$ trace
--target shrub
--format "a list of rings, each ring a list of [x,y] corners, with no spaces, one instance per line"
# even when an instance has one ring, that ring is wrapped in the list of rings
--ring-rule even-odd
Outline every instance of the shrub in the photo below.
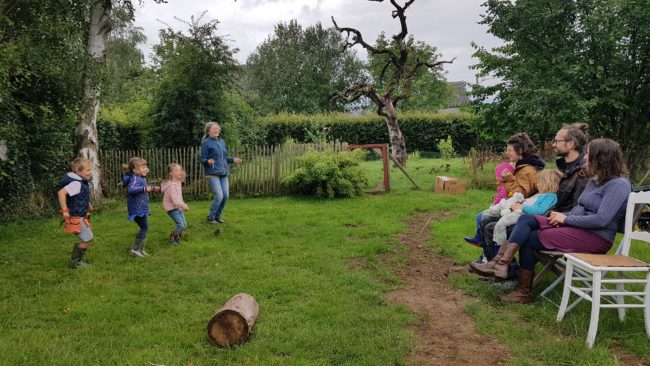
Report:
[[[299,159],[299,168],[291,174],[282,179],[283,188],[291,194],[314,196],[321,198],[332,198],[353,197],[361,194],[362,190],[367,185],[367,178],[364,171],[359,165],[362,158],[363,152],[343,152],[336,154],[330,151],[322,152],[311,150]]]
[[[440,152],[441,156],[441,158],[446,159],[450,159],[454,157],[455,155],[455,151],[453,146],[452,139],[450,135],[448,135],[446,140],[442,139],[438,140],[437,147]]]

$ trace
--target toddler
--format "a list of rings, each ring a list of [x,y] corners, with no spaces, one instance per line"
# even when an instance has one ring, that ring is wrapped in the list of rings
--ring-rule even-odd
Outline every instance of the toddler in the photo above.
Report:
[[[75,243],[71,255],[69,267],[74,269],[90,267],[90,264],[84,261],[83,258],[93,238],[93,234],[89,220],[89,211],[93,211],[93,207],[90,201],[90,196],[89,181],[92,175],[92,164],[90,160],[83,158],[77,158],[71,162],[72,172],[69,172],[62,177],[58,186],[58,190],[57,195],[60,207],[60,211],[64,219],[65,226],[64,228],[65,232],[76,234],[79,239],[79,243]]]
[[[150,255],[145,250],[146,236],[148,229],[147,216],[150,216],[149,205],[149,199],[148,192],[156,192],[160,191],[160,187],[148,185],[145,178],[149,172],[149,169],[146,160],[138,157],[134,157],[129,161],[128,165],[122,165],[125,172],[122,181],[123,186],[127,188],[127,197],[128,219],[134,221],[140,228],[139,232],[136,234],[134,243],[129,252],[132,256],[143,257]]]
[[[178,245],[181,243],[182,233],[187,225],[183,211],[188,211],[189,207],[184,203],[182,195],[182,182],[184,182],[186,174],[181,165],[173,163],[168,166],[168,180],[161,184],[161,190],[163,193],[163,206],[167,213],[177,225],[170,235],[170,244],[174,245]]]

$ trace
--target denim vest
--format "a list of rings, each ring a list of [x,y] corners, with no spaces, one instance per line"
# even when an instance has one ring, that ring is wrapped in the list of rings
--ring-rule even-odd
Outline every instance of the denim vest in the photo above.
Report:
[[[61,178],[58,187],[58,191],[76,180],[81,183],[81,189],[79,193],[73,196],[66,195],[66,200],[70,216],[79,217],[85,217],[88,211],[90,195],[89,182],[80,178],[71,177],[68,173]]]

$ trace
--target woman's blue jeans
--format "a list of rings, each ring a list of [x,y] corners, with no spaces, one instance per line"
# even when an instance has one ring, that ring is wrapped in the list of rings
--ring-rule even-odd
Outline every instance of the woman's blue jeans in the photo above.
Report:
[[[174,232],[178,233],[182,232],[187,225],[185,217],[183,211],[179,209],[175,209],[168,212],[167,211],[168,215],[172,218],[176,225]]]
[[[229,197],[229,185],[228,176],[219,176],[217,177],[211,177],[208,179],[210,188],[214,195],[209,214],[207,219],[219,219],[224,209],[226,203]]]

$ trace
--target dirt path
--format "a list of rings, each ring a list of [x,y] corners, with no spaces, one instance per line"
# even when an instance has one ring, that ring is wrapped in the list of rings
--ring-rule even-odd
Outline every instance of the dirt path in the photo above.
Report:
[[[508,348],[489,337],[478,333],[475,329],[474,321],[464,312],[464,306],[471,298],[464,295],[449,284],[447,277],[453,266],[450,258],[433,253],[426,242],[431,230],[430,222],[449,215],[445,212],[421,212],[408,219],[406,232],[399,236],[400,242],[408,248],[407,265],[397,271],[398,275],[404,280],[405,284],[403,288],[387,294],[385,298],[394,303],[403,304],[421,316],[421,320],[414,332],[417,349],[416,353],[408,358],[407,365],[502,365],[510,355]]]

